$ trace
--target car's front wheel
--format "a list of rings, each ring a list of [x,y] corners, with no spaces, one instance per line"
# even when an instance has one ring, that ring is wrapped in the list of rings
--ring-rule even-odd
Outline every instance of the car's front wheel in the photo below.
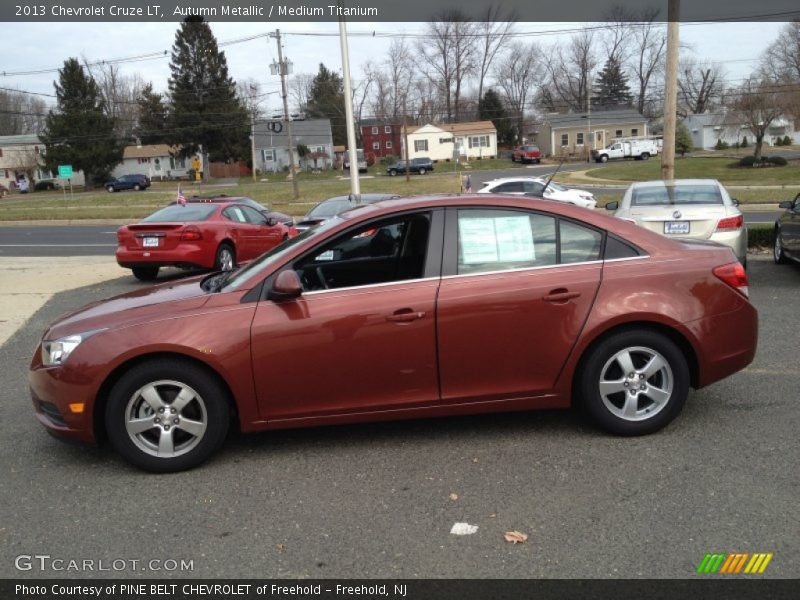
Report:
[[[159,271],[159,267],[155,266],[156,267],[134,267],[132,270],[134,276],[141,281],[152,281],[156,279]]]
[[[226,390],[214,376],[199,365],[179,359],[161,359],[140,363],[124,374],[111,390],[105,416],[106,429],[112,446],[129,462],[143,469],[154,472],[175,472],[195,467],[209,458],[221,445],[227,433],[230,415]]]
[[[422,168],[419,168],[418,172],[421,176],[422,175],[426,174],[426,170],[423,166]]]
[[[595,422],[608,431],[620,435],[629,436],[649,434],[666,426],[679,414],[687,398],[690,385],[689,371],[686,359],[679,347],[666,336],[650,330],[629,330],[612,335],[590,349],[577,376],[576,386],[580,400]]]
[[[134,191],[140,191],[142,189],[140,185],[135,183],[133,187]]]
[[[106,187],[106,188],[109,193],[111,193],[115,192],[115,187],[110,185]]]
[[[397,175],[397,171],[393,169],[389,171],[389,175],[391,176],[395,176]]]
[[[780,229],[776,227],[774,234],[774,238],[773,257],[775,264],[785,264],[787,260],[784,254],[781,242]]]

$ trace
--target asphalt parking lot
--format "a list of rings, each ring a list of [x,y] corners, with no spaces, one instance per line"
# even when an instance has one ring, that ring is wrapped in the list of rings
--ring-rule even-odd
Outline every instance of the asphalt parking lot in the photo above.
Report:
[[[800,480],[797,467],[800,462],[800,266],[776,267],[767,256],[750,257],[750,296],[760,312],[760,345],[755,361],[746,371],[691,395],[683,414],[661,434],[621,440],[597,431],[572,411],[556,411],[297,430],[231,437],[219,455],[201,468],[181,474],[154,476],[133,469],[106,448],[67,445],[48,436],[33,418],[25,378],[31,355],[45,326],[64,312],[94,300],[141,287],[130,277],[58,294],[0,348],[0,577],[116,576],[269,577],[416,577],[493,578],[692,577],[705,552],[771,552],[775,555],[763,577],[800,577]],[[142,561],[137,568],[100,572],[17,571],[14,557],[40,554],[67,560]],[[141,571],[141,564],[153,560],[193,560],[192,572]],[[449,533],[456,521],[479,526],[474,535],[456,536]],[[529,534],[526,544],[511,545],[502,539],[509,529]]]

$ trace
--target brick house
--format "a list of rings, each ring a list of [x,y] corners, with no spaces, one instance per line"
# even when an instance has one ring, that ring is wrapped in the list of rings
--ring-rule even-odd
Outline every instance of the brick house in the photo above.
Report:
[[[367,119],[360,122],[360,129],[362,141],[362,147],[365,154],[371,153],[377,158],[388,156],[399,156],[401,151],[401,144],[402,124],[393,124],[387,120]]]

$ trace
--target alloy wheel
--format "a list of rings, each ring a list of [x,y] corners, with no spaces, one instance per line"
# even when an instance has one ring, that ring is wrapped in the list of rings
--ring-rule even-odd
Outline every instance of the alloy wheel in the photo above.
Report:
[[[628,421],[642,421],[653,417],[666,407],[672,396],[675,381],[672,370],[668,362],[659,352],[647,347],[637,346],[622,349],[611,357],[605,364],[601,371],[600,379],[598,383],[600,395],[607,410],[618,418]]]

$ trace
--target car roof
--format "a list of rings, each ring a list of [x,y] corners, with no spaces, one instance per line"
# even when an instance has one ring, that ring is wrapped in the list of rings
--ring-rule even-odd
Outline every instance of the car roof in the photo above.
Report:
[[[380,193],[368,193],[366,194],[361,194],[360,203],[372,203],[380,201],[400,198],[400,196],[396,194]],[[342,195],[329,198],[317,204],[317,206],[329,202],[351,201],[351,195]]]
[[[668,183],[662,180],[656,180],[631,183],[631,187],[641,188],[648,187],[663,187],[666,185],[672,185],[676,186],[685,185],[720,185],[719,181],[715,179],[675,179]]]
[[[544,178],[534,177],[527,176],[529,177],[510,177],[494,179],[484,183],[491,184],[511,182],[519,182],[532,181],[541,182],[545,180]]]

